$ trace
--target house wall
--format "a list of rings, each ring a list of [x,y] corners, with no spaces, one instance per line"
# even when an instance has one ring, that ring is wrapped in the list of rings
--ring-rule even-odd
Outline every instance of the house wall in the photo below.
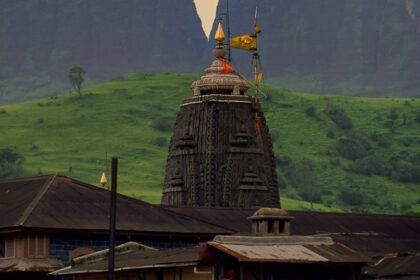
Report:
[[[278,280],[302,280],[325,279],[356,280],[360,274],[360,265],[340,265],[328,263],[322,264],[297,264],[253,263],[243,263],[242,270],[243,280],[267,279]],[[240,268],[237,272],[237,275],[240,276]]]
[[[16,258],[20,257],[35,258],[45,258],[49,257],[49,239],[47,235],[43,233],[19,233],[12,235],[8,235],[4,237],[4,257],[9,257]]]
[[[147,280],[212,280],[212,274],[198,274],[194,273],[194,269],[193,265],[188,267],[170,268],[161,268],[140,270],[120,272],[116,272],[116,280],[140,280],[138,279]],[[107,273],[93,273],[91,274],[75,275],[73,280],[107,280]],[[211,266],[199,267],[199,272],[211,272],[212,268]]]

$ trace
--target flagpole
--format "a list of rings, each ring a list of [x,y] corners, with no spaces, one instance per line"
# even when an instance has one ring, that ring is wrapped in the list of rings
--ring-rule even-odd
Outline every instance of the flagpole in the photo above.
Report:
[[[229,41],[231,37],[230,26],[230,17],[229,4],[229,0],[226,0],[226,19],[227,31],[227,35],[228,41],[227,39],[228,55],[228,61],[230,62],[232,61],[231,52],[231,48],[230,43]]]

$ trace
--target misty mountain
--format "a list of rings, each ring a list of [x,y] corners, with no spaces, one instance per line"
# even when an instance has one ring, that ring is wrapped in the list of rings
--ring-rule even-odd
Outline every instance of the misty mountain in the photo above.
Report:
[[[193,61],[201,60],[207,41],[192,0],[74,0],[1,0],[0,5],[0,101],[22,100],[28,97],[35,97],[31,92],[40,88],[39,95],[52,94],[43,90],[54,88],[61,89],[63,85],[68,85],[67,77],[68,71],[73,65],[80,65],[87,71],[86,77],[95,81],[99,81],[134,72],[154,72],[158,71],[175,72],[197,72],[202,68]]]
[[[0,5],[0,102],[14,102],[26,99],[59,94],[70,90],[70,84],[67,77],[68,71],[73,65],[81,65],[86,71],[86,85],[135,72],[188,72],[199,73],[212,59],[210,52],[214,45],[214,40],[207,41],[192,0],[8,0],[1,0]],[[420,0],[260,0],[256,1],[230,0],[230,15],[232,36],[251,32],[255,6],[259,5],[259,23],[263,30],[259,44],[265,78],[270,82],[289,89],[331,94],[383,96],[418,96],[420,85]],[[245,75],[251,76],[251,55],[236,49],[233,53],[233,64]],[[218,14],[225,13],[226,0],[220,0]]]
[[[420,96],[420,1],[416,0],[272,0],[247,1],[230,0],[230,17],[232,36],[251,32],[255,7],[258,2],[259,9],[259,23],[263,29],[260,44],[263,66],[268,78],[278,85],[296,90],[302,90],[336,94],[383,96],[391,95],[408,96]],[[235,50],[233,54],[234,63],[250,72],[250,56]],[[219,0],[218,15],[225,12],[226,0]]]

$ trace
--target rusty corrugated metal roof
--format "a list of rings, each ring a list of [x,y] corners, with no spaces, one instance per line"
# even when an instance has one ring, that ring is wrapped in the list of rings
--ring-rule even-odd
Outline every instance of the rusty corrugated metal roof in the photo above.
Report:
[[[211,242],[210,245],[225,253],[230,255],[238,259],[238,261],[245,262],[292,262],[297,263],[320,262],[328,262],[328,259],[308,249],[302,245],[257,245],[253,246],[247,245],[240,245],[220,244],[215,242]]]
[[[237,236],[225,236],[221,237],[217,236],[214,241],[208,242],[209,245],[221,251],[234,257],[242,262],[269,262],[292,263],[308,263],[312,262],[319,263],[327,262],[340,263],[363,263],[369,261],[366,257],[358,253],[344,245],[333,241],[332,238],[315,236],[289,236],[267,237]]]
[[[392,277],[399,276],[420,276],[420,252],[415,252],[411,253],[400,254],[398,253],[388,254],[384,257],[371,266],[364,270],[362,274],[366,277],[367,276],[370,278],[379,278],[383,277],[388,279],[395,279]]]
[[[157,251],[139,251],[115,256],[115,271],[148,268],[155,266],[162,266],[173,267],[181,265],[194,265],[198,263],[199,259],[198,249],[196,246],[192,248],[173,249]],[[53,275],[62,275],[86,273],[103,272],[108,270],[108,259],[103,259],[96,262],[86,263],[71,267],[67,267],[51,273]]]

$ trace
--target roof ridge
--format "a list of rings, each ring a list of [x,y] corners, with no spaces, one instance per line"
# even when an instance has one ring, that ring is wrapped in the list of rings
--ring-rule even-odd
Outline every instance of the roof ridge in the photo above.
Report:
[[[40,200],[45,194],[57,176],[58,175],[50,175],[51,177],[50,179],[46,181],[41,189],[38,193],[29,204],[27,208],[24,211],[22,215],[18,220],[15,225],[16,226],[23,226],[23,225],[26,221],[31,213],[37,205]]]
[[[42,178],[54,176],[56,174],[45,174],[41,175],[29,176],[20,177],[8,178],[0,179],[0,183],[14,182],[17,181],[25,181],[37,179],[42,179]]]
[[[160,206],[161,209],[168,213],[168,212],[179,217],[187,218],[193,220],[198,221],[198,222],[213,226],[214,227],[227,230],[231,232],[235,232],[235,230],[229,227],[224,226],[222,225],[207,221],[204,219],[198,218],[187,214],[174,211],[165,207]]]

